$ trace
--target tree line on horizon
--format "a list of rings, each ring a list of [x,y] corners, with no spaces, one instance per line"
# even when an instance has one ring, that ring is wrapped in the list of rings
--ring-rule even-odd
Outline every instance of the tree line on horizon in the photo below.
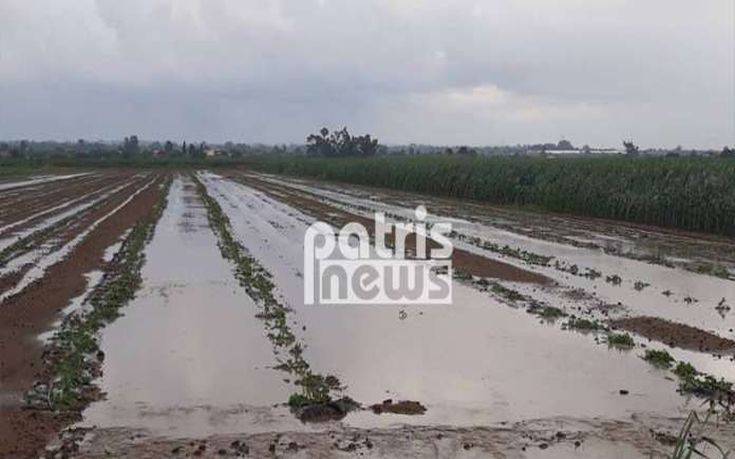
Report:
[[[0,141],[0,160],[32,160],[36,162],[55,159],[104,160],[172,159],[191,161],[199,161],[209,157],[237,159],[261,155],[290,155],[333,158],[346,157],[367,157],[387,155],[436,155],[468,157],[483,156],[514,156],[535,155],[542,156],[558,152],[575,153],[586,155],[594,152],[624,153],[628,156],[714,156],[735,158],[735,147],[726,146],[721,150],[687,150],[680,147],[672,149],[641,149],[631,140],[623,141],[623,150],[592,149],[588,145],[578,148],[564,138],[557,143],[507,145],[497,146],[441,146],[420,144],[398,145],[383,145],[372,134],[352,135],[346,126],[332,131],[324,127],[316,133],[308,135],[304,144],[276,145],[225,142],[221,144],[209,144],[205,142],[141,141],[137,135],[126,136],[121,142],[88,141],[80,138],[77,142],[51,141]]]

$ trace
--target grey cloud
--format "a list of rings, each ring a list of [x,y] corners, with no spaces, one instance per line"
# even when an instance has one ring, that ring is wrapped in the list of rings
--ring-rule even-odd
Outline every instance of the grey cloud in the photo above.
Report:
[[[580,143],[616,145],[622,137],[633,136],[643,144],[718,147],[735,141],[733,78],[733,2],[716,0],[695,4],[682,0],[518,1],[502,0],[485,1],[209,0],[67,0],[24,1],[6,0],[0,7],[0,137],[116,137],[135,132],[147,138],[190,138],[276,142],[298,141],[321,124],[345,125],[374,133],[387,141],[483,144],[552,140],[564,135]]]

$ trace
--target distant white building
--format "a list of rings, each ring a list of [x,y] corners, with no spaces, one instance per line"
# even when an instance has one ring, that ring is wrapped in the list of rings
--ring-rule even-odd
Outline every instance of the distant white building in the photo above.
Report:
[[[219,150],[210,148],[205,150],[205,156],[209,158],[213,157],[217,157],[226,156],[226,152],[222,151],[224,150]]]

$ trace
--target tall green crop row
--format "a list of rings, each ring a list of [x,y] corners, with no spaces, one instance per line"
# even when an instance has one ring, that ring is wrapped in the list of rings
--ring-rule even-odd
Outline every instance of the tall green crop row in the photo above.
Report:
[[[707,158],[632,158],[628,157],[574,158],[487,157],[471,158],[439,156],[398,156],[389,157],[328,159],[296,157],[259,158],[253,162],[252,167],[268,172],[397,189],[458,198],[468,198],[496,204],[531,206],[550,211],[644,223],[696,231],[735,235],[735,160]]]

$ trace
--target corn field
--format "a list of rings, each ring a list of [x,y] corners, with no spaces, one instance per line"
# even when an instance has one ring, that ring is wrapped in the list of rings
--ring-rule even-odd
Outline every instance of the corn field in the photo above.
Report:
[[[548,211],[650,224],[675,228],[735,236],[735,160],[714,158],[632,158],[628,157],[574,158],[487,157],[469,158],[438,156],[398,156],[388,157],[331,159],[294,157],[261,158],[253,162],[252,167],[267,172],[396,189],[456,198],[471,199],[495,204],[533,207]]]

